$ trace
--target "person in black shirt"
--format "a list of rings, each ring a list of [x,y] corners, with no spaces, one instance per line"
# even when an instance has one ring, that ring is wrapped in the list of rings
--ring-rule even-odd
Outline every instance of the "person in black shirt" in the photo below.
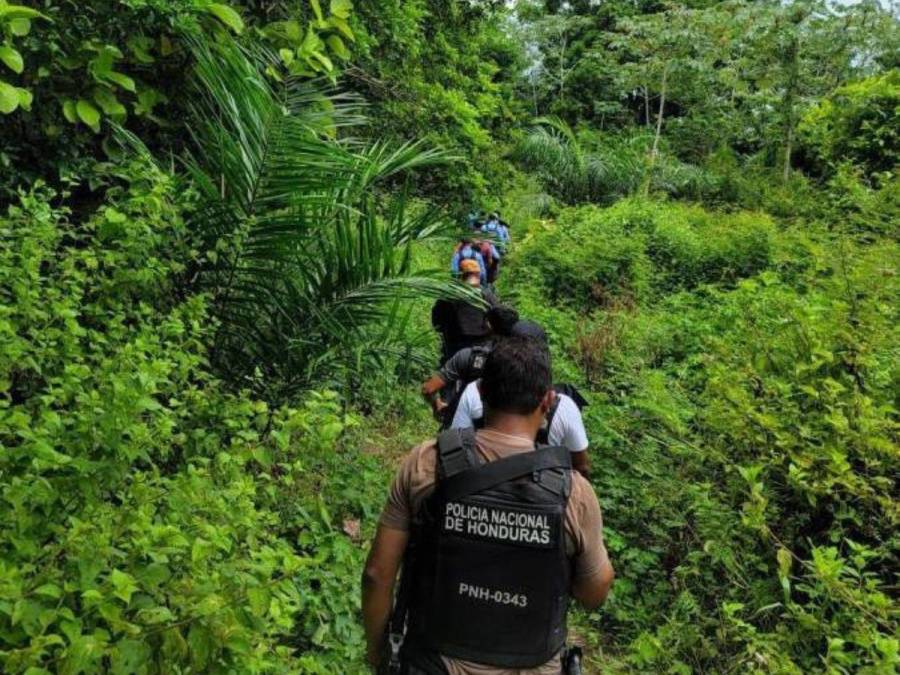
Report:
[[[442,336],[442,364],[460,349],[482,343],[490,337],[490,329],[486,320],[487,309],[499,304],[497,297],[490,289],[481,287],[481,269],[476,260],[467,259],[460,262],[460,273],[462,282],[479,288],[488,306],[486,309],[472,305],[465,301],[441,299],[436,302],[432,310],[432,325]]]

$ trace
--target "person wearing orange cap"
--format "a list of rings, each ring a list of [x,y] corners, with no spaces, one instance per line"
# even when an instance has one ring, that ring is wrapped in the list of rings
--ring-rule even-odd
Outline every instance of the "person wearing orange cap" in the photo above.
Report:
[[[464,259],[459,261],[460,280],[465,284],[479,288],[487,305],[487,309],[475,306],[463,300],[452,300],[442,299],[437,301],[432,310],[432,324],[442,337],[442,363],[461,349],[482,343],[490,337],[490,329],[486,319],[486,310],[500,303],[491,290],[482,286],[483,269],[475,259]]]

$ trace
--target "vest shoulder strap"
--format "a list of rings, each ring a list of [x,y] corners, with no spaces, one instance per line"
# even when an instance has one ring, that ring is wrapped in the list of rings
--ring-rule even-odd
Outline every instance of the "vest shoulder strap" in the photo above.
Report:
[[[443,499],[449,501],[461,499],[469,495],[483,491],[508,481],[530,474],[536,474],[544,470],[557,468],[571,469],[571,460],[569,450],[560,446],[542,448],[534,451],[516,454],[484,465],[470,468],[448,478],[439,484],[437,491]]]
[[[441,432],[438,437],[437,442],[438,477],[441,481],[474,467],[478,467],[480,463],[476,450],[474,428],[466,429],[448,429]]]

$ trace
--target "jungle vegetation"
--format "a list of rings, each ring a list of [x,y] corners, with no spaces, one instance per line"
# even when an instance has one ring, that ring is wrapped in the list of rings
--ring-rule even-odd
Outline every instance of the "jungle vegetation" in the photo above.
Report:
[[[447,275],[450,246],[470,209],[500,210],[512,227],[513,247],[497,292],[550,333],[556,379],[574,382],[588,395],[586,418],[607,543],[619,577],[605,607],[574,616],[572,632],[587,645],[589,673],[895,673],[898,667],[900,304],[900,33],[896,9],[886,3],[815,0],[517,0],[229,0],[0,0],[0,668],[4,673],[365,672],[356,580],[397,458],[435,430],[416,389],[438,358],[427,312],[434,298],[467,295]]]

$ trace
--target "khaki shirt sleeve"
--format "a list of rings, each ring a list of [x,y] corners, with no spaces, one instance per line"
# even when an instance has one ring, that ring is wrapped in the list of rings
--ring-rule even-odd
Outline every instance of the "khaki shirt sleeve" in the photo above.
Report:
[[[574,501],[572,517],[574,521],[572,529],[575,541],[574,570],[574,579],[588,579],[598,574],[609,563],[602,532],[603,527],[601,509],[593,488],[582,476],[576,474],[574,479],[572,497]]]
[[[409,531],[414,516],[421,500],[423,491],[434,484],[434,452],[429,453],[429,449],[434,449],[434,441],[417,446],[405,457],[392,482],[389,494],[379,520],[379,525],[396,530]]]

